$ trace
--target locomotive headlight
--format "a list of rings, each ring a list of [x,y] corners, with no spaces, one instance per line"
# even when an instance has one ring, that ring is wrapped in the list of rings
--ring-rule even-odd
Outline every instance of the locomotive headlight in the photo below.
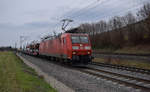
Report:
[[[80,48],[77,46],[72,46],[73,51],[74,50],[78,50]]]
[[[76,54],[76,52],[71,53],[74,54]]]
[[[90,54],[90,52],[87,53]]]
[[[92,48],[89,46],[85,46],[85,47],[86,50],[90,50]]]

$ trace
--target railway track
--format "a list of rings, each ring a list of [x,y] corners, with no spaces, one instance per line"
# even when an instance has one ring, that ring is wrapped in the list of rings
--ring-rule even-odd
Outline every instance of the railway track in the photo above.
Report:
[[[80,71],[87,74],[94,76],[98,78],[103,79],[114,82],[114,83],[118,84],[123,85],[130,88],[138,89],[142,92],[150,92],[150,80],[142,79],[134,77],[121,74],[107,71],[93,68],[89,67],[88,67],[84,69],[79,69],[79,71]]]
[[[113,72],[101,69],[98,69],[86,66],[88,67],[84,68],[79,68],[71,67],[65,64],[54,62],[52,63],[58,64],[64,67],[68,67],[66,68],[77,70],[83,73],[85,73],[89,75],[91,75],[98,79],[99,81],[99,79],[102,80],[106,80],[107,83],[109,80],[110,84],[112,83],[117,85],[116,88],[119,85],[124,86],[128,88],[133,88],[131,89],[135,90],[133,89],[138,90],[134,92],[150,92],[150,80],[146,79],[144,79],[136,77],[130,76],[123,74]],[[144,71],[144,73],[148,74],[149,74],[149,69],[147,72],[147,70],[143,70],[142,68],[142,70],[138,69],[129,67],[119,66],[107,64],[99,63],[91,63],[92,65],[106,67],[112,68],[125,70],[132,71],[139,73],[139,70],[140,70],[141,73],[143,73],[142,71]]]
[[[101,63],[93,62],[89,64],[99,66],[112,68],[117,69],[129,71],[139,73],[146,74],[150,75],[150,70],[146,69],[137,68],[133,67],[123,66],[119,65],[109,64]]]

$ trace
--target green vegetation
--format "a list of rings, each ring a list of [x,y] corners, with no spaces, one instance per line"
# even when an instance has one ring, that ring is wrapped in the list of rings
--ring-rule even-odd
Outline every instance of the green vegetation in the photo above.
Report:
[[[145,69],[150,69],[150,62],[142,61],[130,60],[126,60],[122,59],[124,60],[119,59],[109,58],[96,58],[92,61],[94,62],[98,62],[102,63],[113,64],[127,66],[140,68]]]
[[[56,92],[56,90],[49,86],[50,85],[46,83],[42,77],[37,75],[35,71],[24,64],[16,55],[11,52],[0,52],[0,92]]]

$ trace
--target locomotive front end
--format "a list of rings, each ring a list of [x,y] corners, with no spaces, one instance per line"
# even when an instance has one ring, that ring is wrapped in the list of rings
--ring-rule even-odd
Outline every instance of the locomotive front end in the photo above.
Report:
[[[91,53],[92,55],[91,45],[89,37],[87,34],[73,34],[75,35],[71,35],[72,49],[72,59],[74,63],[80,63],[87,64],[92,61],[92,58]]]

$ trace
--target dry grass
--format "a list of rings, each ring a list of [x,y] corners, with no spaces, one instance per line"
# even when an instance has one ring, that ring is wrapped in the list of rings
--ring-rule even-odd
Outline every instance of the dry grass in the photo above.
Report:
[[[150,45],[137,45],[139,46],[131,47],[126,47],[122,49],[117,50],[114,52],[119,53],[125,53],[138,54],[150,54]]]
[[[128,66],[140,68],[146,69],[150,69],[150,62],[142,61],[128,60],[123,60],[111,58],[96,58],[92,61],[94,62],[98,62],[110,64],[114,64],[119,65]]]
[[[121,53],[134,54],[150,54],[150,45],[137,45],[139,46],[129,47],[125,47],[121,49],[115,49],[117,50],[109,48],[103,49],[99,49],[93,50],[93,52],[104,53]]]

